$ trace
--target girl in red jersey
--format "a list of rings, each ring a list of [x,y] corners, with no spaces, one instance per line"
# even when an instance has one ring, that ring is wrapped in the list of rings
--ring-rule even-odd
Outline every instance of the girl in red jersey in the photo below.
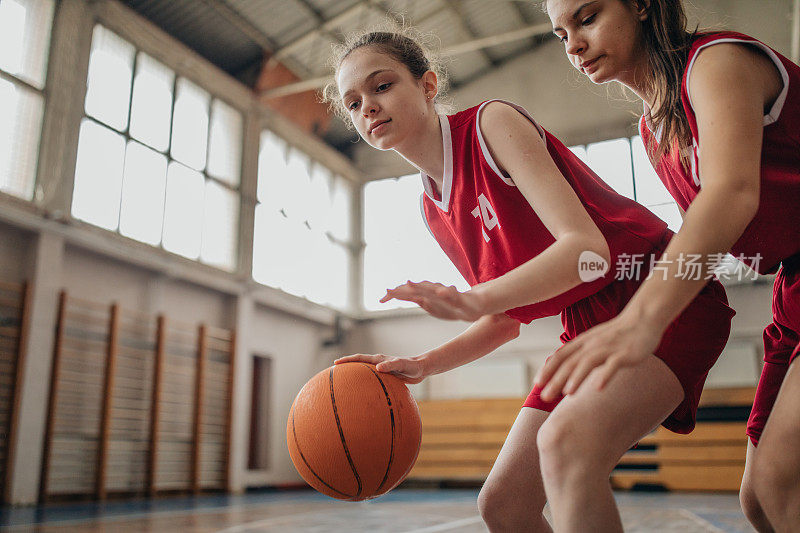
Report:
[[[641,282],[636,275],[617,276],[627,254],[639,254],[652,259],[662,253],[672,235],[664,223],[640,205],[613,192],[576,157],[518,106],[494,100],[449,116],[436,114],[437,76],[421,48],[410,38],[395,33],[371,32],[344,48],[337,62],[335,94],[329,96],[371,147],[395,151],[421,171],[423,214],[430,231],[472,288],[464,293],[432,282],[410,283],[388,291],[384,301],[394,298],[415,302],[433,316],[473,322],[465,332],[441,346],[411,358],[359,354],[342,358],[336,363],[358,360],[376,363],[378,371],[391,372],[412,383],[480,358],[519,335],[519,324],[544,316],[562,314],[564,343],[591,326],[610,319],[620,311]],[[478,498],[480,513],[492,531],[549,531],[542,512],[546,499],[550,502],[556,530],[622,531],[608,476],[625,451],[658,424],[685,434],[694,427],[697,404],[705,377],[726,343],[732,315],[720,283],[711,280],[675,322],[662,342],[643,361],[618,373],[602,391],[589,387],[561,401],[541,399],[538,387],[529,394]]]
[[[706,283],[679,275],[681,256],[712,257],[729,251],[763,274],[777,272],[773,296],[773,322],[764,331],[764,364],[747,430],[750,439],[740,498],[745,515],[759,531],[800,531],[800,370],[793,362],[800,351],[800,101],[800,67],[753,38],[733,32],[688,33],[681,2],[662,0],[545,0],[545,8],[572,64],[596,84],[615,80],[631,89],[645,104],[639,127],[656,171],[685,214],[683,226],[664,253],[667,275],[649,278],[616,318],[579,336],[554,354],[537,376],[537,384],[544,386],[543,397],[574,392],[591,371],[599,366],[601,383],[624,367],[644,361],[675,318]]]

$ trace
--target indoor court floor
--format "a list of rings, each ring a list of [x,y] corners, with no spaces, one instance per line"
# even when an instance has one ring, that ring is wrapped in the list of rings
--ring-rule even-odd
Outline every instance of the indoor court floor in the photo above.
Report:
[[[311,491],[274,491],[254,492],[239,496],[208,495],[193,498],[180,497],[98,504],[61,504],[38,508],[3,509],[0,513],[0,529],[11,532],[64,533],[68,532],[113,533],[153,532],[186,533],[305,533],[383,532],[412,533],[460,532],[468,533],[487,532],[476,509],[477,489],[405,489],[401,488],[377,500],[357,503],[336,501]],[[733,494],[680,494],[657,492],[617,492],[616,496],[626,532],[752,532],[740,510],[737,496]]]

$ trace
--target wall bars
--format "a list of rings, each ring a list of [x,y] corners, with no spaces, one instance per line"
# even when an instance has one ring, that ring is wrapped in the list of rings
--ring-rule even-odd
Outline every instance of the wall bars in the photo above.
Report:
[[[234,338],[233,331],[202,325],[189,324],[160,315],[156,317],[121,308],[116,304],[109,306],[73,297],[62,291],[60,297],[39,501],[83,496],[103,501],[110,494],[144,494],[152,496],[164,492],[194,492],[228,489]]]

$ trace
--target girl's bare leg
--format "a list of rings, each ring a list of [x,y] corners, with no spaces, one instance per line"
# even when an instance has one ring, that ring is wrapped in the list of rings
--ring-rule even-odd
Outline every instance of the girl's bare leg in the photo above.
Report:
[[[763,431],[753,458],[751,480],[757,500],[766,515],[769,524],[778,532],[800,531],[800,409],[800,366],[796,359],[790,366],[772,410]]]
[[[578,391],[564,399],[554,410],[538,432],[538,446],[542,473],[546,494],[550,504],[555,530],[560,532],[595,531],[599,532],[622,531],[622,526],[609,481],[609,475],[623,454],[640,439],[665,419],[682,401],[684,392],[677,378],[663,361],[652,355],[639,365],[619,370],[601,391],[597,387],[597,372],[591,374]]]
[[[539,429],[550,413],[536,409],[524,407],[519,414],[478,497],[478,504],[481,515],[491,532],[548,532],[552,531],[542,513],[546,500],[540,471],[539,458],[536,442]]]

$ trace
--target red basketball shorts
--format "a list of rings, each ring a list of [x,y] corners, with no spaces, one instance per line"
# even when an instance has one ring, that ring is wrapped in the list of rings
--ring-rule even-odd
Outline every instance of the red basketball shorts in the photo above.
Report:
[[[666,330],[654,354],[668,366],[680,381],[685,393],[684,399],[662,424],[665,428],[678,433],[689,433],[694,429],[698,404],[708,372],[717,360],[726,344],[730,331],[730,324],[735,312],[729,307],[724,289],[717,280],[711,280]],[[566,308],[561,314],[565,332],[560,336],[564,344],[586,330],[618,315],[639,287],[642,281],[630,280],[617,280],[594,294]],[[561,401],[545,402],[539,397],[540,388],[536,385],[524,403],[524,407],[531,407],[550,412]]]
[[[800,351],[800,254],[784,261],[775,279],[772,304],[773,322],[766,327],[763,334],[764,344],[764,362],[753,405],[747,426],[747,434],[755,446],[757,444],[776,399],[791,362],[797,357]]]

